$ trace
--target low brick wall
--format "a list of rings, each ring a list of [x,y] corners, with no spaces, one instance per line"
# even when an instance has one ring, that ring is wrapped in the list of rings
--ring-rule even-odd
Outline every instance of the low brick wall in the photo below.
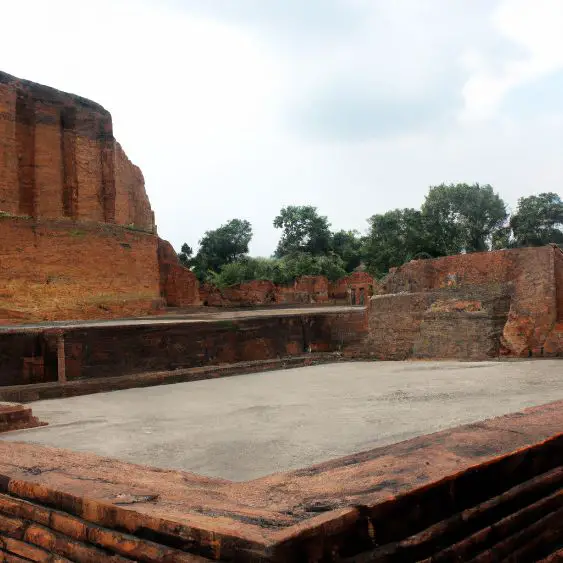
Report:
[[[470,290],[476,288],[483,292],[498,292],[509,283],[512,287],[510,309],[501,338],[502,347],[512,356],[542,355],[546,342],[550,341],[552,354],[563,353],[563,349],[553,350],[559,338],[551,337],[556,323],[563,313],[559,309],[562,302],[563,284],[563,255],[559,248],[551,246],[537,248],[525,248],[451,256],[430,260],[413,261],[393,270],[383,281],[380,292],[384,294],[423,293],[441,290]]]
[[[118,325],[96,325],[29,332],[22,330],[0,333],[0,387],[82,379],[110,377],[152,372],[169,371],[195,367],[284,358],[319,352],[340,352],[348,357],[355,354],[367,332],[365,310],[360,309],[347,312],[273,316],[214,321],[143,322]]]
[[[562,402],[558,402],[377,448],[294,471],[272,475],[247,482],[232,482],[179,471],[165,471],[67,450],[0,441],[0,561],[34,561],[98,563],[136,561],[147,563],[202,563],[206,561],[336,563],[427,561],[541,561],[553,554],[552,562],[558,560],[563,540],[563,467]]]
[[[324,276],[304,276],[298,279],[294,283],[286,285],[279,285],[267,280],[255,280],[220,289],[209,284],[204,284],[200,289],[200,296],[203,304],[215,307],[248,307],[268,305],[317,304],[335,303],[350,305],[364,305],[373,294],[377,283],[372,276],[364,272],[356,272],[332,283]]]
[[[369,333],[363,348],[366,355],[380,359],[402,360],[412,358],[445,358],[479,360],[499,356],[501,352],[501,335],[508,316],[510,304],[510,287],[499,288],[497,292],[486,291],[479,287],[471,289],[455,290],[441,290],[425,292],[375,296],[371,301],[369,315]]]
[[[0,402],[0,433],[10,431],[35,427],[44,425],[32,414],[32,409],[21,404],[9,403],[4,403]]]

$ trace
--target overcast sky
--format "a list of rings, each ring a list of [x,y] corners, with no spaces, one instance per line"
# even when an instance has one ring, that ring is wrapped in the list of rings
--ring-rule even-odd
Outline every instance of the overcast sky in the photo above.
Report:
[[[518,197],[542,191],[562,192],[563,168],[563,0],[95,0],[28,0],[3,4],[0,70],[96,100],[113,114],[115,134],[132,160],[142,168],[160,233],[178,249],[184,240],[195,248],[203,233],[233,218],[247,218],[254,227],[253,255],[270,255],[280,236],[271,223],[282,206],[312,204],[329,217],[334,228],[365,230],[367,217],[397,207],[419,207],[429,186],[444,182],[491,183],[512,208]]]

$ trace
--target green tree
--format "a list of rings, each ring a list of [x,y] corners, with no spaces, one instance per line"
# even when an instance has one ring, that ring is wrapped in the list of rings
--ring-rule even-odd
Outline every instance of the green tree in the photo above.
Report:
[[[248,252],[249,244],[252,238],[252,229],[251,225],[248,221],[239,219],[232,219],[217,229],[206,232],[199,242],[200,246],[199,250],[196,256],[193,260],[194,269],[200,279],[204,279],[209,272],[219,272],[222,266],[239,260],[245,256]]]
[[[486,251],[490,249],[493,235],[498,228],[502,227],[507,217],[506,205],[490,185],[469,184],[443,185],[431,187],[426,197],[422,210],[429,234],[434,242],[433,255],[443,255],[456,254],[463,250],[470,252]]]
[[[192,265],[193,255],[193,249],[186,243],[184,243],[181,248],[181,252],[178,254],[178,258],[181,264],[189,269]]]
[[[327,253],[331,246],[331,237],[330,226],[327,217],[318,215],[316,207],[310,206],[289,206],[282,209],[273,222],[275,228],[282,229],[282,235],[274,255],[279,258],[289,254],[302,252],[317,255]]]
[[[549,192],[518,199],[517,213],[511,217],[510,224],[513,234],[515,246],[540,246],[550,243],[563,244],[563,203],[557,193]]]
[[[358,231],[353,230],[349,231],[341,230],[332,234],[332,251],[344,261],[344,267],[347,272],[351,272],[361,264],[362,260],[363,240]]]
[[[379,277],[388,272],[389,268],[399,266],[412,259],[430,257],[433,247],[429,237],[424,215],[418,210],[408,208],[391,210],[385,213],[372,216],[368,221],[370,226],[368,235],[365,240],[364,252],[367,269],[374,275]]]

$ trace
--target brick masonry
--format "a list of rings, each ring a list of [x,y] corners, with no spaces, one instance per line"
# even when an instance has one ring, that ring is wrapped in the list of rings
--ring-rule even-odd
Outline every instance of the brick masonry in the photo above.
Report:
[[[246,307],[270,305],[321,304],[331,303],[336,304],[365,305],[377,285],[373,277],[363,272],[357,272],[331,283],[325,276],[304,276],[287,285],[280,285],[268,280],[255,280],[220,289],[205,283],[200,289],[201,302],[206,305],[216,307]]]
[[[563,255],[557,247],[548,246],[540,248],[528,248],[453,256],[432,260],[414,261],[392,271],[382,283],[379,296],[372,298],[370,316],[370,335],[366,344],[366,354],[377,357],[401,359],[412,357],[436,357],[483,358],[501,355],[524,356],[555,356],[563,353],[560,324],[563,280]]]
[[[0,211],[14,215],[27,215],[37,218],[68,218],[76,220],[134,225],[138,228],[150,232],[155,231],[154,218],[145,190],[142,173],[129,160],[114,138],[111,114],[94,102],[0,72],[0,147],[3,158],[0,168]]]
[[[0,333],[0,386],[11,386],[139,374],[254,361],[275,360],[308,354],[336,352],[346,357],[355,356],[367,331],[365,310],[358,309],[349,312],[329,313],[313,313],[214,321],[183,321],[155,324],[80,327],[29,331],[17,330]]]
[[[77,223],[67,220],[42,220],[0,217],[0,320],[9,321],[19,312],[23,319],[36,320],[104,318],[149,313],[160,305],[160,282],[157,258],[158,238],[152,235],[112,225]]]
[[[272,475],[247,482],[232,482],[179,471],[154,469],[87,454],[27,444],[0,442],[0,560],[8,560],[105,562],[142,561],[146,563],[224,561],[246,563],[402,561],[437,560],[491,560],[539,561],[560,549],[563,538],[562,514],[563,456],[561,428],[562,406],[560,402],[432,434],[294,471]]]
[[[10,431],[36,427],[44,425],[32,414],[32,409],[20,404],[0,402],[0,433]]]
[[[199,304],[198,285],[192,273],[181,267],[169,244],[157,238],[153,212],[146,193],[143,175],[139,168],[132,164],[113,135],[111,114],[95,102],[0,72],[0,323],[45,320],[103,318],[140,315],[156,312],[163,297],[171,306],[190,306]]]

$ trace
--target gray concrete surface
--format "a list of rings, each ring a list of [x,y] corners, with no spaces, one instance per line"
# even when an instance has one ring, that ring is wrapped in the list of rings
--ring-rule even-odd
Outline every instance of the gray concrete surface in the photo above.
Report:
[[[184,470],[235,480],[244,480],[304,466],[446,428],[516,411],[526,407],[563,399],[563,362],[556,360],[468,363],[446,362],[362,362],[330,364],[289,370],[245,375],[222,379],[130,390],[32,403],[34,414],[51,425],[47,427],[3,434],[3,440],[24,441],[95,453],[137,463]]]

